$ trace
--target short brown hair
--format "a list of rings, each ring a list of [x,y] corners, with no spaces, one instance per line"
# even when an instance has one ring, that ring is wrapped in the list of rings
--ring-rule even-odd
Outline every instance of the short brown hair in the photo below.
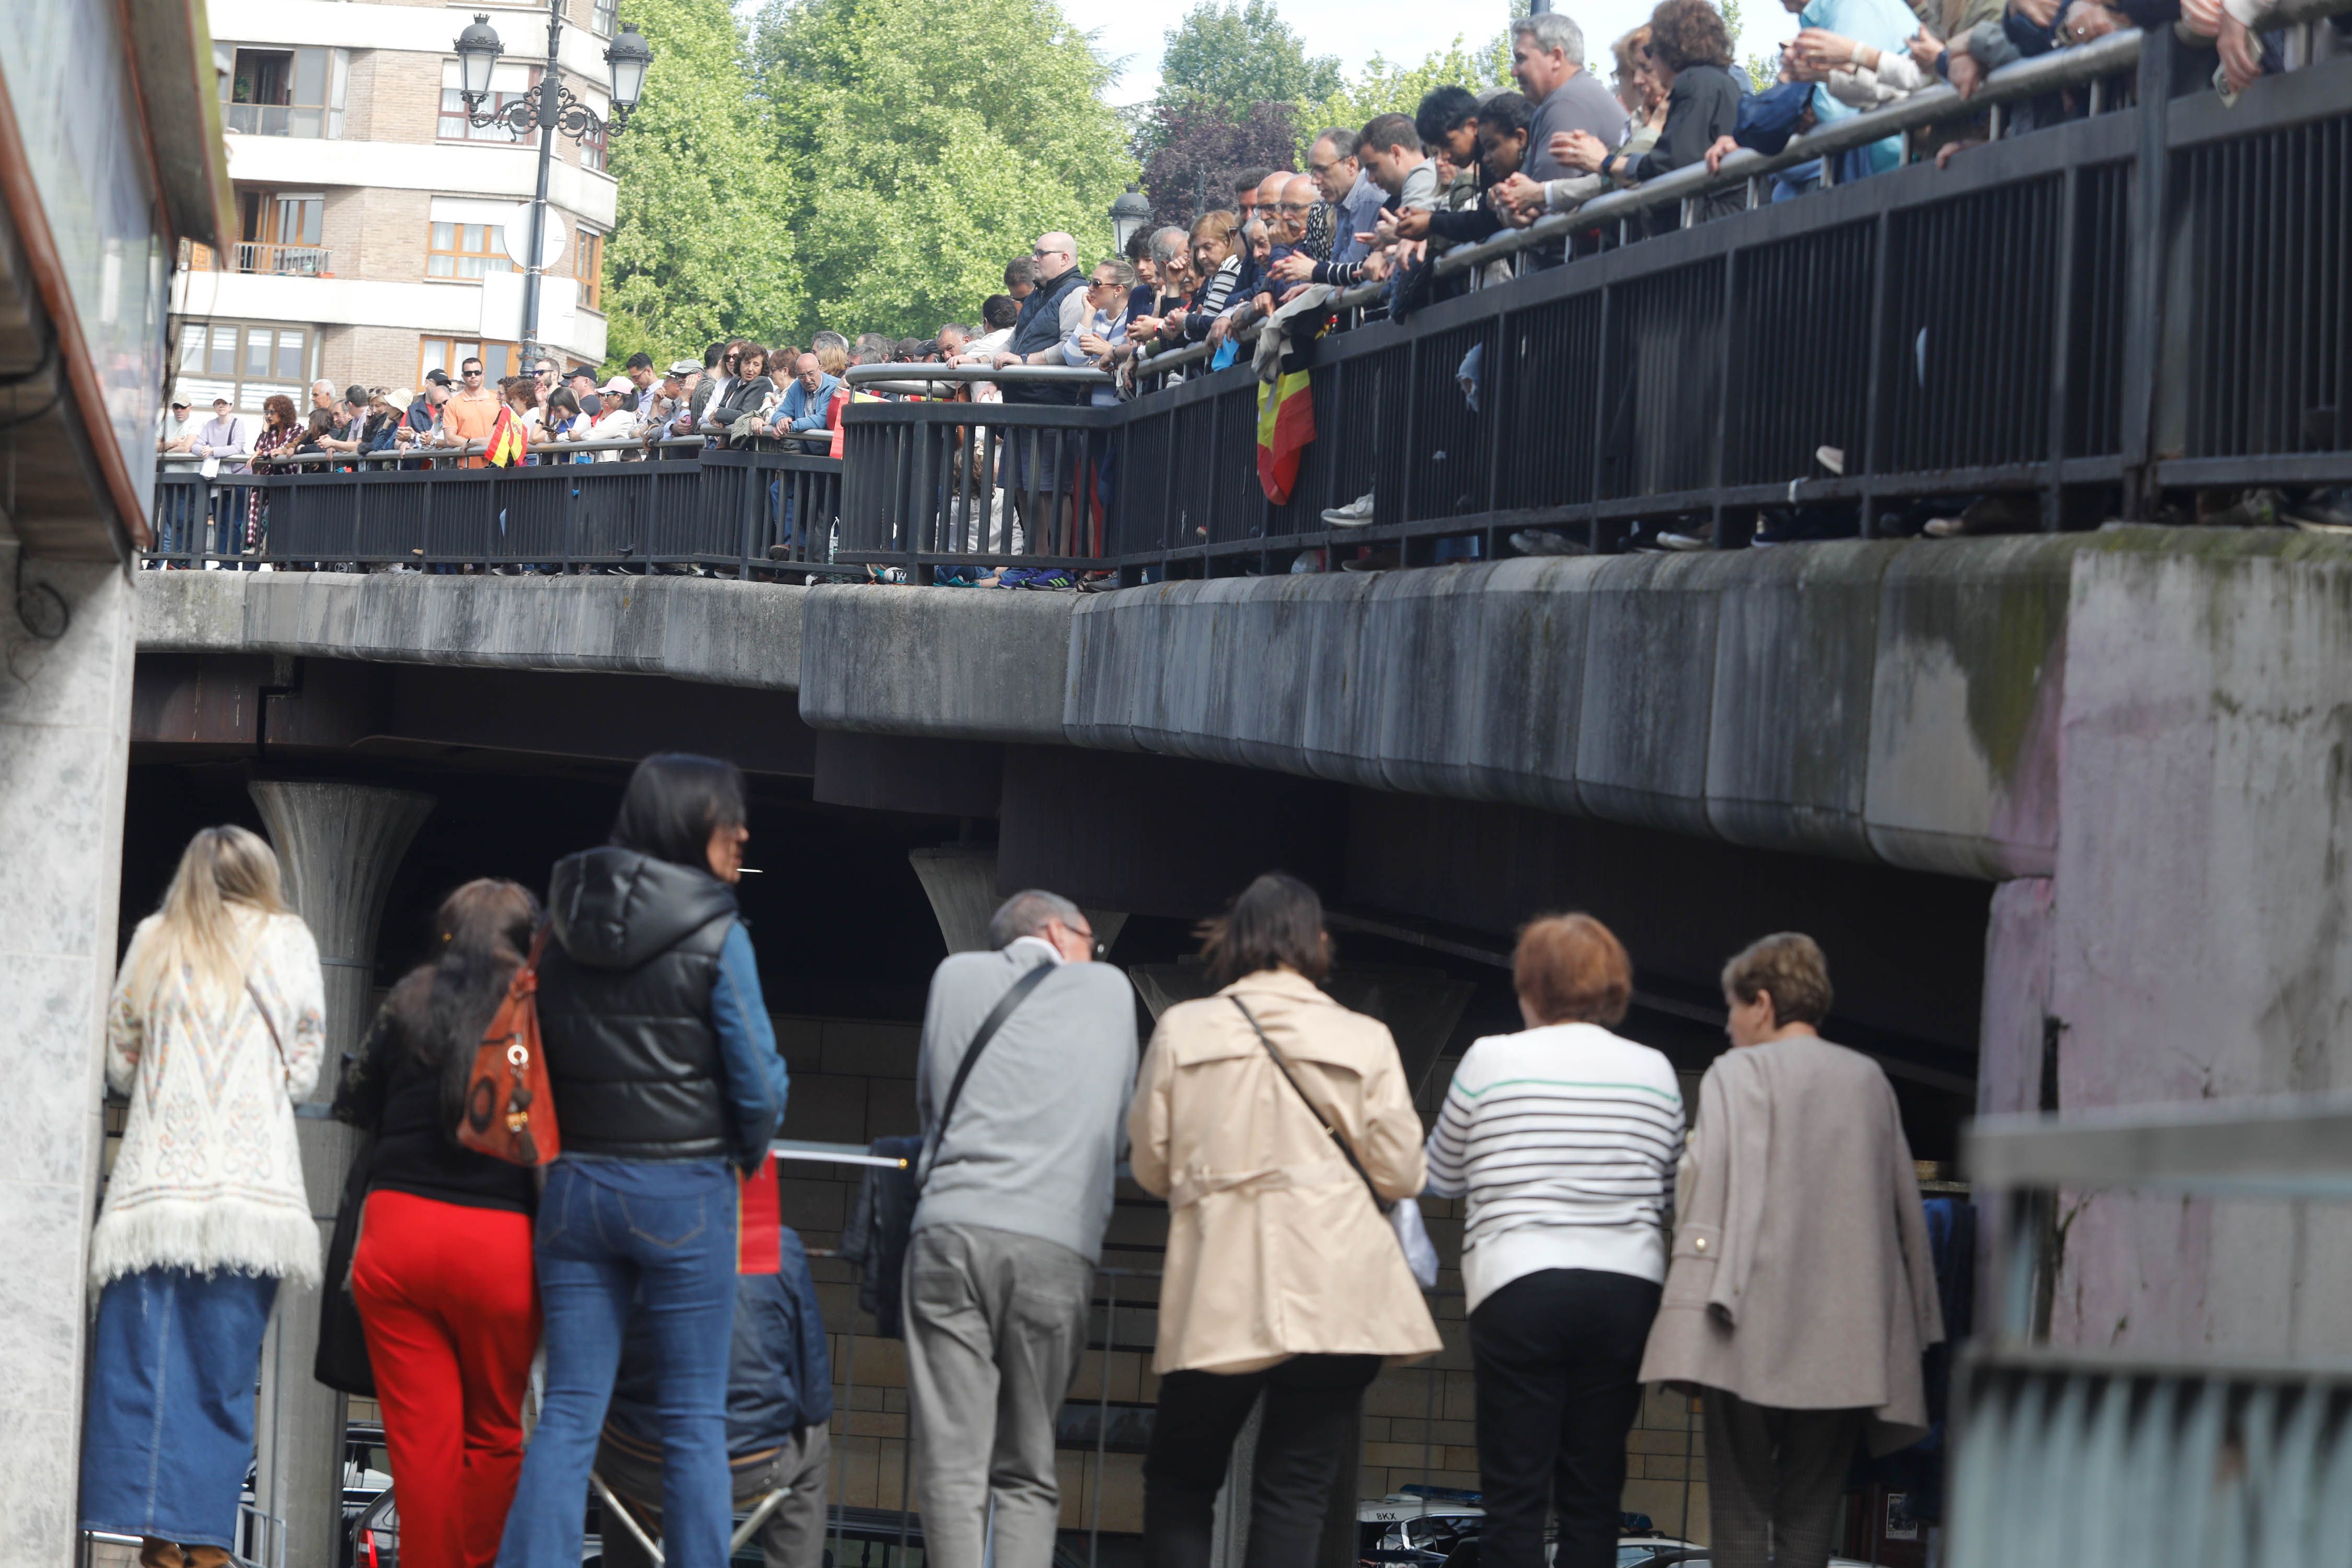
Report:
[[[1678,73],[1695,65],[1729,66],[1731,58],[1730,42],[1722,14],[1707,0],[1664,0],[1652,14],[1649,51],[1661,64]]]
[[[1539,916],[1521,929],[1512,965],[1515,989],[1530,1012],[1544,1025],[1574,1022],[1614,1025],[1623,1018],[1632,996],[1631,962],[1618,938],[1601,922],[1584,912]]]
[[[1220,987],[1252,973],[1286,967],[1318,984],[1328,973],[1331,951],[1318,896],[1309,885],[1286,873],[1261,874],[1234,900],[1225,914],[1203,922],[1195,933],[1203,940],[1202,952],[1212,981]]]
[[[1762,994],[1771,996],[1776,1024],[1820,1025],[1834,1002],[1824,955],[1812,938],[1799,932],[1778,932],[1757,941],[1731,959],[1722,971],[1722,984],[1727,996],[1748,1005]]]

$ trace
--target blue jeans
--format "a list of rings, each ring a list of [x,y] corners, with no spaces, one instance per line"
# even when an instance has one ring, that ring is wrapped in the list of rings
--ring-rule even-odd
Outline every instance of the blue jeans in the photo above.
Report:
[[[181,1268],[152,1268],[111,1279],[102,1289],[94,1329],[80,1480],[81,1528],[165,1539],[183,1544],[234,1548],[243,1479],[254,1454],[255,1393],[263,1336],[278,1286],[276,1279],[226,1272],[206,1276]]]
[[[652,1324],[656,1350],[664,1451],[664,1548],[670,1568],[724,1568],[733,1521],[725,1420],[729,1352],[735,1300],[736,1184],[730,1170],[719,1160],[667,1163],[564,1156],[551,1166],[537,1218],[535,1248],[547,1354],[545,1396],[501,1543],[497,1568],[574,1568],[581,1562],[588,1480],[619,1363],[633,1300],[641,1300]]]

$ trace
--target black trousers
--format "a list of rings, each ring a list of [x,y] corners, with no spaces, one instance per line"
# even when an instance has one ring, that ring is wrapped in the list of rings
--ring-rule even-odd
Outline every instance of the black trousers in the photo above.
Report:
[[[1481,1568],[1542,1568],[1546,1513],[1556,1510],[1559,1522],[1555,1568],[1613,1568],[1626,1463],[1625,1442],[1641,1398],[1637,1374],[1662,1287],[1629,1275],[1597,1270],[1553,1269],[1521,1277],[1488,1296],[1469,1317],[1476,1398],[1476,1434],[1486,1521],[1480,1538]]]
[[[1144,1467],[1144,1532],[1150,1568],[1205,1568],[1210,1561],[1214,1502],[1225,1475],[1233,1446],[1261,1391],[1266,1402],[1255,1453],[1245,1568],[1298,1568],[1314,1562],[1333,1487],[1341,1475],[1346,1440],[1365,1390],[1382,1365],[1376,1355],[1299,1355],[1264,1371],[1230,1375],[1193,1371],[1175,1372],[1161,1378],[1156,1418]]]

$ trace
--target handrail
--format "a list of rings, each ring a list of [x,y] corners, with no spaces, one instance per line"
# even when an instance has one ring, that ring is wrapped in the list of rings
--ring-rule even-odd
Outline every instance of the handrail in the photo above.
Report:
[[[1965,99],[1948,84],[1939,84],[1792,139],[1779,153],[1767,155],[1744,147],[1725,158],[1717,174],[1696,163],[1636,186],[1595,196],[1572,212],[1548,216],[1527,227],[1447,252],[1433,264],[1433,276],[1445,277],[1666,205],[1732,188],[1790,166],[1871,144],[1888,136],[2118,73],[2137,65],[2144,34],[2130,27],[2095,41],[2013,63],[1989,74],[1976,94]],[[2352,0],[2284,0],[2268,23],[2304,21],[2351,7]],[[1206,343],[1137,359],[1138,376],[1171,371],[1210,357]],[[1379,299],[1385,286],[1371,283],[1344,291],[1329,302],[1334,309],[1349,309]],[[1246,321],[1233,333],[1243,342],[1254,338],[1263,322]]]
[[[1002,366],[922,364],[874,364],[847,367],[841,380],[853,386],[898,383],[1040,383],[1069,384],[1109,384],[1112,379],[1108,373],[1089,367],[1017,365]]]
[[[488,453],[487,442],[371,452],[307,452],[256,458],[251,452],[220,456],[221,462],[250,463],[257,460],[274,465],[320,466],[350,463],[382,467],[402,461],[456,459]],[[610,437],[581,441],[543,439],[530,446],[530,456],[570,455],[591,452],[644,450],[651,447],[703,448],[709,442],[704,437],[666,437],[649,442],[638,437]],[[159,454],[158,468],[197,465],[206,460],[185,453]]]

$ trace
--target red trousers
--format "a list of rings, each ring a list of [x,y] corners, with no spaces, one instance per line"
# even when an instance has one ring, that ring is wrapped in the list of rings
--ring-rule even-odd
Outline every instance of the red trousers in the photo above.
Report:
[[[404,1568],[492,1568],[516,1487],[523,1451],[520,1405],[541,1332],[530,1216],[508,1211],[463,1206],[383,1189],[369,1194],[352,1269],[352,1289],[368,1343],[396,1491]]]

